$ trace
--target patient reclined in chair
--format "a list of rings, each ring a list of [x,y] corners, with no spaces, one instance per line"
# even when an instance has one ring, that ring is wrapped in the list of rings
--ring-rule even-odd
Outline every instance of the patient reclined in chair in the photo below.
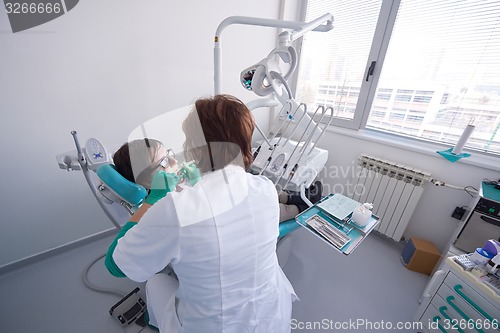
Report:
[[[113,155],[114,164],[105,164],[99,167],[96,172],[102,183],[99,187],[99,192],[106,203],[116,202],[126,208],[130,215],[140,206],[147,195],[150,187],[152,176],[161,168],[167,171],[174,172],[178,172],[177,160],[175,160],[173,152],[164,148],[159,141],[151,139],[140,139],[123,144]],[[280,238],[292,231],[298,227],[292,216],[290,219],[286,219],[280,223]],[[290,195],[288,200],[292,199],[288,206],[295,205],[299,206],[299,211],[303,210],[308,207],[295,201],[301,198],[296,195]],[[310,197],[314,203],[321,198],[321,188],[314,188],[317,193],[311,192],[314,198]],[[314,183],[315,187],[319,186]]]
[[[177,164],[172,150],[167,150],[160,141],[152,139],[144,138],[125,143],[117,150],[113,156],[113,160],[114,164],[103,164],[95,172],[102,182],[98,188],[101,195],[106,203],[118,202],[127,209],[131,215],[141,205],[149,190],[154,173],[161,169],[171,172],[178,172]]]

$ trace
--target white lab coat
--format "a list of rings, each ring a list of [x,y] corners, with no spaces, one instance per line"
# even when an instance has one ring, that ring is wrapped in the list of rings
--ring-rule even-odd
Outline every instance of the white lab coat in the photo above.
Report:
[[[113,255],[116,264],[130,279],[140,282],[148,280],[148,295],[154,294],[154,302],[148,303],[149,311],[157,321],[161,332],[270,332],[277,333],[290,331],[291,304],[296,298],[293,288],[278,265],[276,253],[276,243],[279,232],[278,228],[279,210],[277,194],[273,184],[267,178],[248,174],[241,167],[229,166],[224,169],[206,175],[193,187],[186,187],[183,191],[171,193],[154,205],[137,225],[131,229],[119,240]],[[171,266],[178,276],[179,282],[161,282],[162,278],[152,278],[167,266]]]

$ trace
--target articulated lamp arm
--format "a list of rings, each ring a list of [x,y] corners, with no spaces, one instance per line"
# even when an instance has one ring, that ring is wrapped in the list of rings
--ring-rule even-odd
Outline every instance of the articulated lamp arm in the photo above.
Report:
[[[333,27],[333,16],[330,14],[326,14],[310,22],[303,22],[279,20],[259,18],[239,16],[235,16],[229,17],[222,21],[217,28],[214,40],[214,90],[215,94],[220,94],[222,90],[221,87],[221,75],[222,71],[221,66],[221,58],[222,54],[221,47],[221,42],[220,38],[223,30],[230,25],[237,24],[280,28],[293,29],[293,33],[282,35],[286,37],[281,38],[280,43],[290,43],[299,38],[309,31],[316,31],[325,32],[331,30]]]

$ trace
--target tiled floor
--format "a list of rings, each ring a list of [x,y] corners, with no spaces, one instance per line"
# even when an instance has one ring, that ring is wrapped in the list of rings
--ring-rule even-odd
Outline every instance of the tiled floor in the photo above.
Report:
[[[400,322],[406,325],[412,324],[414,314],[419,304],[418,301],[424,289],[428,279],[426,275],[407,270],[400,262],[401,247],[383,236],[373,233],[349,256],[337,253],[322,241],[315,241],[316,237],[302,229],[293,234],[292,243],[292,253],[284,269],[301,301],[294,304],[293,315],[297,328],[296,332],[323,332],[329,330],[339,332],[388,332],[392,330],[379,328],[395,326]],[[306,330],[308,326],[316,325],[318,329]],[[418,332],[416,328],[404,332]]]

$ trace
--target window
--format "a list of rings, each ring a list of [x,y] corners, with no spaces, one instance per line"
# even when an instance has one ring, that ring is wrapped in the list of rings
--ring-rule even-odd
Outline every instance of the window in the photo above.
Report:
[[[446,0],[369,0],[347,1],[308,0],[304,15],[307,22],[327,12],[333,13],[335,29],[326,33],[309,33],[304,36],[301,47],[301,59],[296,86],[297,100],[316,106],[322,97],[319,87],[330,86],[337,87],[336,94],[329,100],[334,109],[332,124],[357,129],[366,128],[450,144],[454,144],[468,123],[473,123],[477,126],[466,147],[489,153],[500,154],[500,6],[497,0],[463,0],[458,2]],[[372,76],[367,76],[368,69],[375,61],[375,69]]]
[[[412,96],[410,95],[397,94],[395,99],[398,101],[407,102],[409,102],[410,101]]]
[[[389,100],[391,99],[391,95],[390,94],[386,94],[380,93],[378,94],[377,95],[377,99],[384,100]]]
[[[420,103],[429,103],[431,101],[432,97],[433,96],[423,96],[417,95],[413,97],[413,102]]]
[[[405,116],[404,113],[391,112],[389,119],[392,120],[396,121],[400,121],[404,120]]]
[[[373,110],[371,116],[375,118],[384,118],[386,114],[386,111],[384,109],[380,108]]]
[[[332,98],[332,104],[335,116],[338,121],[351,122],[359,106],[359,101],[367,98],[359,91],[364,78],[365,66],[370,50],[370,45],[374,35],[382,0],[358,1],[343,0],[337,1],[323,0],[325,1],[309,1],[307,8],[306,21],[314,19],[330,11],[334,16],[334,29],[327,33],[319,33],[311,32],[303,36],[298,74],[299,80],[296,89],[297,100],[308,105],[313,105],[312,109],[316,109],[318,94],[318,87],[328,85],[336,90],[345,91],[353,90],[359,93],[346,96],[336,92]],[[356,110],[347,113],[344,106],[347,99],[356,106]]]
[[[423,116],[409,115],[408,115],[406,119],[407,122],[422,123],[424,119],[424,117]]]

